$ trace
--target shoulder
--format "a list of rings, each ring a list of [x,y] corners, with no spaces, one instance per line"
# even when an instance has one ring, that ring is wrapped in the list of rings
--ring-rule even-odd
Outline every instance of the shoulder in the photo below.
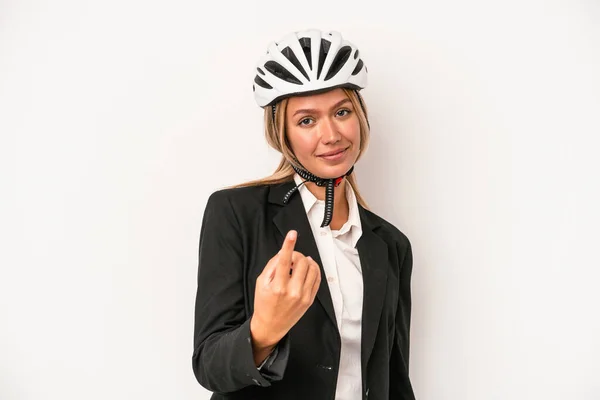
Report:
[[[412,264],[413,254],[411,241],[403,231],[387,220],[371,211],[365,209],[361,207],[365,217],[374,228],[373,232],[386,242],[391,255],[398,263],[398,265],[409,265],[407,271],[412,269]]]
[[[227,188],[217,190],[210,194],[207,203],[206,208],[210,210],[221,210],[225,209],[241,217],[249,217],[266,209],[269,202],[269,196],[273,188],[288,184],[287,182],[282,184],[265,184],[261,185]]]
[[[251,201],[255,201],[267,198],[269,190],[269,185],[261,185],[259,186],[254,186],[240,187],[220,189],[212,192],[208,199],[207,204],[218,205],[224,203],[236,204]]]
[[[270,186],[264,185],[255,186],[228,188],[217,190],[211,193],[207,201],[206,208],[209,209],[220,209],[227,208],[236,210],[240,210],[248,208],[253,208],[267,201]]]
[[[410,240],[404,232],[396,226],[381,216],[370,210],[360,207],[371,224],[378,227],[374,231],[389,244],[395,244],[402,253],[411,246]]]
[[[202,230],[207,229],[217,229],[223,232],[225,227],[229,227],[233,230],[238,231],[244,226],[247,226],[251,220],[265,209],[268,197],[269,190],[269,186],[264,185],[262,186],[256,186],[240,187],[219,189],[212,192],[209,196],[205,205],[202,220]]]

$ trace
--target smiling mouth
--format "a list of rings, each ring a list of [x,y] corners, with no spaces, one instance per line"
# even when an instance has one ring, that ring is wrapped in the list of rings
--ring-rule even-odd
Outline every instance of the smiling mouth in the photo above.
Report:
[[[348,148],[349,147],[342,149],[335,153],[326,155],[319,155],[318,157],[326,158],[333,157],[337,156],[345,152]]]

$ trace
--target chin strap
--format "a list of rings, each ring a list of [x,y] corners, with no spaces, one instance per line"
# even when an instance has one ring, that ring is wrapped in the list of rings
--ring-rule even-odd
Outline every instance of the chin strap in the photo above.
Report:
[[[302,185],[309,181],[314,183],[320,187],[326,187],[325,200],[325,209],[324,216],[321,227],[329,226],[333,215],[334,195],[334,187],[337,187],[345,177],[349,175],[353,172],[354,167],[353,165],[346,174],[337,178],[321,178],[316,176],[304,169],[298,168],[292,164],[293,168],[304,181],[287,192],[283,200],[284,204],[287,204],[290,198],[300,187]]]

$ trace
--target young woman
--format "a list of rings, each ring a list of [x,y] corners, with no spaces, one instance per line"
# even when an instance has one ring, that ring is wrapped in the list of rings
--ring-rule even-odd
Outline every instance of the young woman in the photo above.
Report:
[[[356,184],[354,166],[367,147],[369,132],[366,108],[358,91],[366,86],[367,70],[356,47],[336,33],[311,30],[291,33],[270,47],[258,64],[254,87],[256,101],[265,111],[265,132],[268,143],[283,155],[275,172],[267,178],[214,192],[207,202],[200,234],[198,285],[195,314],[193,369],[199,383],[214,393],[212,399],[342,400],[391,399],[415,399],[409,378],[409,330],[410,326],[412,253],[408,238],[390,223],[368,210]]]

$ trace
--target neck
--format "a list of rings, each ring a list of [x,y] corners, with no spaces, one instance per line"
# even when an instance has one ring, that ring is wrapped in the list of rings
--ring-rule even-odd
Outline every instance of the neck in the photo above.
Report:
[[[334,188],[334,204],[332,220],[332,229],[336,229],[333,225],[337,226],[339,221],[347,222],[349,211],[349,205],[346,196],[346,185],[348,184],[345,177],[338,186]],[[303,185],[319,200],[325,201],[325,196],[326,188],[318,186],[312,182],[307,182]]]

